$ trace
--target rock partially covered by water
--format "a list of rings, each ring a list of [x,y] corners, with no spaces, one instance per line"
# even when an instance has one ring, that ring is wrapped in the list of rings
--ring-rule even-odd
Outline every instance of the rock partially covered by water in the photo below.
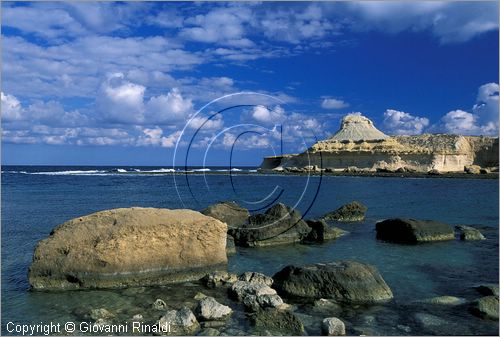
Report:
[[[225,318],[229,316],[232,312],[231,308],[222,304],[218,302],[212,297],[206,297],[201,299],[197,306],[195,311],[198,317],[202,320],[220,320]]]
[[[324,220],[336,221],[349,222],[362,221],[365,219],[365,215],[367,210],[366,206],[356,201],[354,201],[342,206],[336,210],[328,213],[323,216]]]
[[[464,298],[460,298],[453,296],[448,296],[444,295],[446,296],[440,296],[426,299],[421,301],[423,303],[433,304],[440,305],[451,305],[449,306],[460,305],[466,303],[466,301]]]
[[[50,290],[55,289],[107,288],[140,285],[155,285],[199,279],[204,273],[226,267],[227,259],[225,250],[227,227],[225,223],[195,211],[182,209],[176,210],[134,207],[106,210],[70,220],[56,227],[48,238],[40,241],[35,250],[32,264],[29,271],[29,282],[34,289]]]
[[[491,295],[495,296],[499,296],[499,287],[498,285],[490,284],[482,284],[484,285],[480,285],[475,288],[479,293],[485,296],[489,296]]]
[[[238,277],[238,281],[239,280],[251,283],[262,284],[269,286],[272,286],[273,282],[272,278],[261,273],[253,272],[245,272]]]
[[[321,299],[322,298],[328,298],[348,303],[379,302],[392,299],[393,295],[391,290],[385,282],[375,267],[362,263],[354,261],[340,261],[323,264],[314,264],[302,266],[295,266],[291,265],[286,267],[274,275],[274,287],[284,296]]]
[[[479,230],[469,226],[461,225],[456,225],[455,228],[461,240],[467,240],[465,241],[474,240],[484,240],[486,239],[482,233]]]
[[[339,319],[335,317],[328,317],[330,318],[325,318],[322,322],[322,334],[326,336],[341,336],[345,335],[345,324]]]
[[[229,234],[233,236],[237,245],[244,246],[264,246],[284,244],[297,242],[301,242],[309,233],[312,229],[302,219],[300,212],[281,203],[277,203],[262,214],[253,215],[249,217],[248,223],[238,228],[230,229]]]
[[[266,308],[268,309],[261,310],[251,316],[251,321],[252,323],[258,331],[265,335],[286,335],[293,336],[302,335],[304,332],[304,327],[301,321],[291,312],[287,310],[280,310],[272,308]]]
[[[484,318],[492,319],[497,320],[499,319],[499,300],[498,296],[486,296],[474,301],[470,309],[470,311],[475,315]]]
[[[233,283],[238,280],[238,276],[235,274],[229,273],[225,271],[215,271],[210,273],[209,273],[202,277],[200,280],[204,285],[210,288],[214,288],[225,285],[229,285]]]
[[[210,216],[219,220],[226,223],[229,228],[239,227],[247,222],[250,215],[248,210],[242,207],[236,203],[231,201],[224,201],[210,206],[203,210],[201,213],[205,215]]]
[[[304,241],[311,242],[323,242],[329,240],[335,239],[346,234],[347,232],[339,228],[335,227],[331,227],[323,220],[307,220],[306,223],[312,229]]]
[[[453,228],[447,224],[435,221],[398,218],[389,219],[376,223],[377,239],[391,242],[411,244],[434,241],[452,240],[455,238]]]
[[[187,308],[183,308],[179,310],[172,310],[168,311],[165,315],[161,317],[157,323],[160,330],[163,330],[164,334],[181,335],[192,335],[198,330],[200,326],[195,316],[191,310]],[[168,327],[170,327],[172,331],[167,331]]]
[[[234,299],[243,303],[246,309],[250,311],[257,311],[263,308],[271,307],[276,308],[282,307],[284,303],[280,296],[277,293],[275,289],[273,289],[264,283],[255,283],[244,281],[238,281],[233,284],[229,290],[229,295]]]

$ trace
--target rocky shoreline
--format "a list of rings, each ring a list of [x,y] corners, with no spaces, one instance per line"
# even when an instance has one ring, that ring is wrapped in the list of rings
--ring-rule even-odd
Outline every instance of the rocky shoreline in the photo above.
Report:
[[[245,248],[248,252],[257,247],[290,244],[317,245],[329,240],[337,240],[349,233],[333,224],[354,224],[364,220],[367,207],[356,201],[341,206],[317,219],[303,219],[299,211],[278,203],[260,214],[251,214],[236,203],[227,201],[215,204],[202,211],[137,208],[108,210],[77,218],[56,227],[49,237],[37,245],[28,277],[33,290],[58,290],[112,288],[123,295],[133,297],[133,307],[79,307],[72,314],[77,321],[92,323],[104,335],[112,324],[141,324],[155,330],[143,334],[188,335],[277,335],[412,334],[416,325],[423,331],[432,334],[436,326],[454,324],[425,312],[430,308],[445,306],[487,322],[498,322],[498,285],[478,285],[471,299],[458,298],[449,294],[416,300],[412,303],[400,303],[375,266],[353,260],[321,261],[311,264],[289,264],[271,276],[249,271],[237,275],[226,270],[227,255]],[[429,220],[393,218],[378,222],[375,226],[377,240],[394,245],[429,245],[436,241],[453,240],[472,241],[488,239],[477,228],[460,225],[454,226]],[[373,311],[396,310],[415,314],[409,319],[398,318],[399,322],[389,330],[377,331]]]

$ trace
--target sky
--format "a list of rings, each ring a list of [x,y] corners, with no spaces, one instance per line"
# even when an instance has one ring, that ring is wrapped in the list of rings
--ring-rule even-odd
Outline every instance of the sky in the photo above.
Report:
[[[266,2],[81,2],[2,2],[2,83],[1,87],[2,165],[138,165],[257,166],[265,155],[303,152],[316,141],[330,136],[338,130],[342,117],[352,113],[362,114],[373,120],[377,128],[390,135],[413,135],[425,133],[451,133],[469,135],[499,135],[499,67],[498,2],[302,2],[288,3]]]

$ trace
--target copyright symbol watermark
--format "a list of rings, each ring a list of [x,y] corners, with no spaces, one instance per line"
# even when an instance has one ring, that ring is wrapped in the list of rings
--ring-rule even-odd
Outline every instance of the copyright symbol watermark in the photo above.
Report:
[[[64,326],[65,331],[69,333],[73,333],[76,329],[76,324],[73,322],[66,322]]]
[[[183,206],[189,208],[201,208],[218,201],[232,200],[253,212],[264,210],[279,202],[289,205],[294,209],[301,208],[304,217],[312,206],[318,194],[323,174],[313,179],[308,171],[304,179],[296,180],[292,189],[287,183],[275,182],[265,183],[271,179],[256,176],[257,172],[246,172],[239,168],[238,162],[248,162],[249,156],[260,162],[265,155],[283,159],[283,153],[303,153],[303,159],[308,167],[311,163],[308,150],[318,139],[315,134],[315,129],[299,118],[294,118],[299,114],[288,108],[287,104],[278,98],[266,94],[250,92],[241,92],[220,97],[205,105],[192,116],[180,133],[174,150],[173,167],[181,169],[182,174],[173,174],[176,192]],[[209,168],[222,160],[228,168],[226,174],[213,175]],[[200,166],[200,158],[204,158],[199,169],[193,171],[192,166]],[[320,154],[320,167],[322,169],[322,159]]]

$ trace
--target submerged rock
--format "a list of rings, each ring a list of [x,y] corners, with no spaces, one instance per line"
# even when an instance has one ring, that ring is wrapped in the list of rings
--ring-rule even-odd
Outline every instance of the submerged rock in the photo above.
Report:
[[[469,310],[475,315],[484,318],[492,319],[497,320],[499,319],[499,300],[498,296],[485,296],[473,302]]]
[[[302,219],[300,212],[283,204],[279,203],[271,207],[263,214],[251,215],[247,223],[239,228],[233,228],[229,230],[229,234],[233,236],[237,245],[242,246],[265,246],[301,242],[309,233],[312,229]]]
[[[341,236],[346,234],[347,232],[339,228],[335,227],[331,227],[323,220],[307,220],[306,223],[312,229],[308,235],[305,239],[306,242],[323,242],[329,240],[335,239]]]
[[[461,225],[456,225],[455,228],[461,240],[484,240],[486,239],[482,233],[479,230],[469,226]]]
[[[163,310],[167,309],[167,306],[165,302],[161,299],[156,299],[154,303],[152,304],[152,308],[156,310]]]
[[[172,310],[168,311],[165,315],[161,317],[157,323],[158,327],[166,327],[170,326],[172,335],[191,335],[198,330],[200,326],[195,316],[191,310],[187,308],[183,308],[179,310]]]
[[[216,271],[207,274],[199,280],[204,284],[204,285],[210,288],[215,288],[224,285],[232,284],[234,282],[238,280],[238,276],[235,274],[229,273],[225,271]]]
[[[273,279],[272,278],[261,273],[253,272],[245,272],[238,277],[238,280],[256,284],[263,284],[270,287],[273,283]]]
[[[322,327],[321,325],[323,335],[328,336],[341,336],[345,335],[345,324],[339,319],[335,317],[328,317],[330,318],[325,318],[322,322]]]
[[[466,299],[460,298],[453,296],[437,296],[439,297],[435,297],[427,299],[420,301],[423,303],[433,304],[442,305],[460,305],[466,303]]]
[[[229,201],[225,201],[209,206],[200,213],[214,218],[226,223],[228,226],[228,228],[232,228],[239,227],[247,222],[250,215],[249,211],[239,205],[235,202]]]
[[[120,287],[138,285],[157,285],[198,279],[203,273],[225,267],[227,260],[225,249],[227,227],[225,223],[192,210],[176,210],[132,207],[107,210],[70,220],[56,227],[48,238],[40,241],[36,247],[28,278],[33,289],[51,290],[56,289],[101,288]]]
[[[434,241],[452,240],[455,238],[453,228],[447,224],[435,221],[397,218],[381,221],[376,224],[377,238],[378,239],[391,242],[411,244]]]
[[[374,302],[380,302],[392,299],[393,295],[391,290],[385,282],[375,267],[355,261],[341,261],[324,264],[316,264],[301,266],[288,266],[283,269],[273,276],[274,286],[282,296],[309,298],[329,298],[337,301],[353,303]]]
[[[205,328],[196,335],[201,336],[219,336],[220,334],[220,333],[217,329],[211,328]]]
[[[89,314],[90,318],[95,321],[109,320],[115,317],[116,316],[107,310],[108,309],[103,308],[99,308],[97,309],[92,309]]]
[[[231,308],[222,304],[218,302],[212,297],[204,297],[199,303],[195,310],[197,317],[201,320],[218,320],[223,319],[229,316],[232,312]]]
[[[251,316],[251,322],[259,331],[263,332],[267,335],[271,334],[296,336],[298,335],[302,335],[304,331],[304,327],[302,323],[292,312],[285,310],[281,310],[270,308],[261,310]]]
[[[342,206],[336,210],[332,212],[325,214],[322,219],[326,220],[335,221],[350,222],[363,221],[365,218],[365,214],[367,210],[366,206],[356,201],[352,202]]]
[[[226,243],[226,251],[227,255],[231,255],[236,254],[236,251],[234,239],[232,236],[228,235],[227,234]]]

